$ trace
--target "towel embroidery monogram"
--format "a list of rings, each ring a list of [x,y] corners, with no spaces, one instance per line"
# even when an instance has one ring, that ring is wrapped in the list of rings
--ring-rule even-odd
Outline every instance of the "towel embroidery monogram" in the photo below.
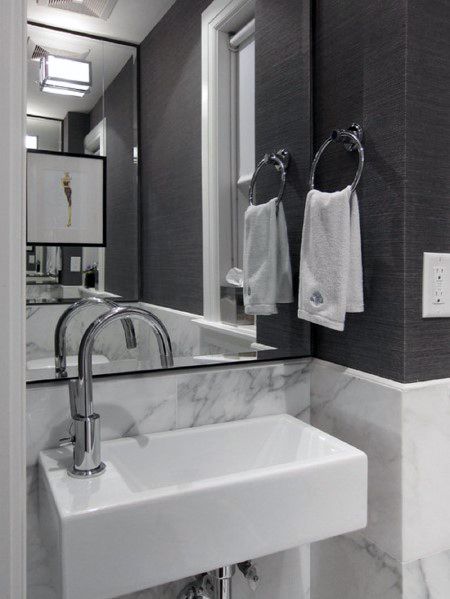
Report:
[[[322,295],[319,291],[315,291],[310,298],[310,302],[316,307],[322,304],[323,304],[324,300]]]

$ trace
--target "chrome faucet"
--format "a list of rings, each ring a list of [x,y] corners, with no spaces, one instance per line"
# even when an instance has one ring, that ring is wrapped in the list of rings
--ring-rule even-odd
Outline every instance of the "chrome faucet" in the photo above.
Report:
[[[54,338],[55,364],[56,374],[57,378],[67,378],[66,338],[67,330],[69,323],[76,314],[83,309],[97,305],[105,305],[108,309],[120,307],[116,303],[108,299],[92,297],[79,300],[70,306],[60,317],[56,325]],[[135,330],[132,322],[128,319],[124,319],[122,322],[127,348],[132,349],[136,348],[137,344]]]
[[[158,344],[162,368],[168,368],[173,366],[173,354],[169,335],[163,323],[148,310],[136,307],[117,307],[98,317],[89,327],[82,338],[79,350],[78,360],[79,378],[69,381],[70,406],[73,423],[73,436],[71,440],[74,446],[73,457],[73,463],[68,472],[71,476],[84,478],[99,475],[104,471],[105,465],[101,460],[100,425],[100,416],[94,412],[93,399],[92,372],[92,358],[93,346],[97,335],[115,321],[134,318],[146,322],[155,334]]]

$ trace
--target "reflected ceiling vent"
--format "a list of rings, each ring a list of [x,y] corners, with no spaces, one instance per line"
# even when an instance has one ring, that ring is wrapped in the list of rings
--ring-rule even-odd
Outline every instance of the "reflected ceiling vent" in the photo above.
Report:
[[[76,13],[107,20],[110,16],[118,0],[36,0],[38,5],[70,11]]]
[[[28,37],[28,55],[31,60],[39,62],[43,58],[44,58],[50,54],[72,59],[79,60],[87,60],[90,53],[90,49],[84,52],[76,52],[54,47],[46,46],[38,44]]]

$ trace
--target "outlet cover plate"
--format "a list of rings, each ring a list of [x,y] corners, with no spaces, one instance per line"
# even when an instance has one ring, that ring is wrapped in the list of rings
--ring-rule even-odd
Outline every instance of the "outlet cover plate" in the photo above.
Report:
[[[423,269],[422,308],[422,314],[423,318],[446,318],[450,317],[450,253],[438,253],[424,252]]]

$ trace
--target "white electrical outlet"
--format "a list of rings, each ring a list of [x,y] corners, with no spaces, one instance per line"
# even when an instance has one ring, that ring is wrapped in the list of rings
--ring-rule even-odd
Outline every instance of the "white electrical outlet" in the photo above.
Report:
[[[424,253],[423,270],[423,307],[422,314],[424,318],[450,317],[450,253]]]
[[[81,270],[81,257],[76,257],[72,256],[70,259],[70,271],[73,272],[80,272]]]

